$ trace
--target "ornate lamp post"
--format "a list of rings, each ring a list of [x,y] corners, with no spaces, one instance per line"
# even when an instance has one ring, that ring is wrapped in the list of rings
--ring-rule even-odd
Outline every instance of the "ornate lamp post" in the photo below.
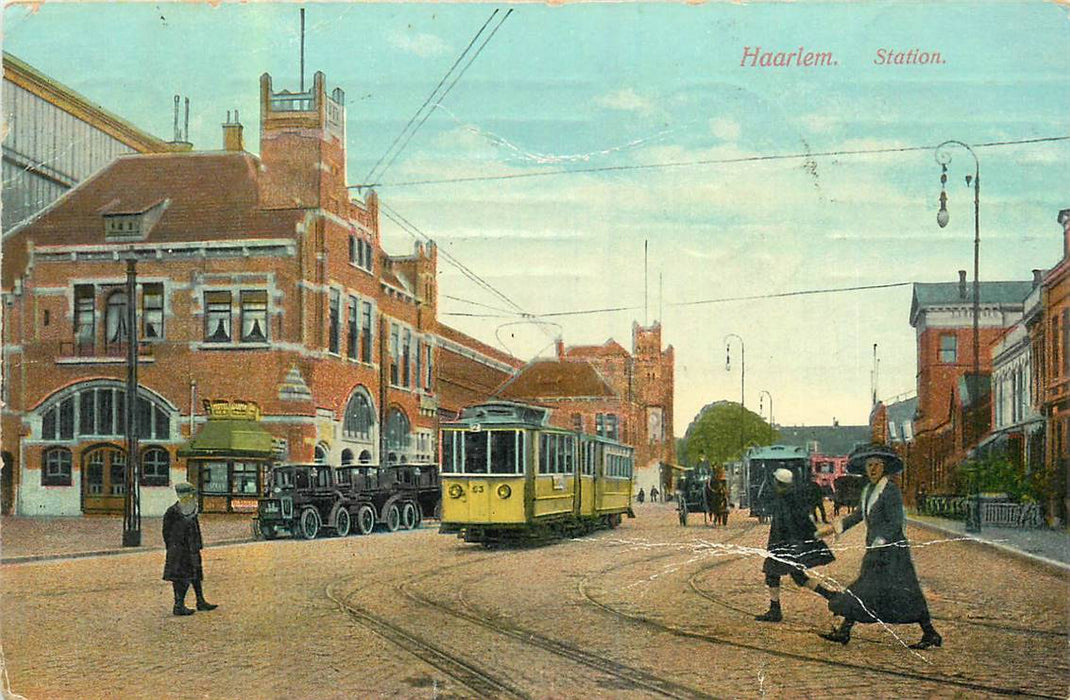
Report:
[[[968,187],[972,184],[974,192],[974,231],[973,308],[972,346],[973,354],[973,374],[976,382],[980,373],[979,308],[979,160],[970,146],[958,140],[947,140],[937,146],[934,155],[936,161],[941,167],[941,182],[940,209],[937,216],[937,223],[942,228],[946,226],[949,220],[949,214],[947,208],[947,195],[945,187],[947,179],[947,167],[952,159],[949,147],[958,146],[965,149],[974,160],[975,170],[973,175],[967,175],[965,180]],[[979,532],[981,528],[981,509],[979,484],[975,473],[973,488],[973,506],[968,515],[966,522],[966,530],[970,532]],[[975,405],[973,421],[972,439],[977,440],[977,412]]]
[[[724,340],[726,347],[726,372],[731,371],[731,356],[730,352],[731,348],[730,340],[734,338],[738,341],[740,346],[741,386],[741,396],[740,403],[741,407],[740,430],[740,458],[741,460],[745,449],[744,429],[745,419],[745,345],[743,340],[738,334],[730,333],[725,336]]]
[[[127,363],[125,419],[127,450],[125,476],[124,509],[122,544],[125,548],[141,546],[140,490],[139,443],[137,431],[138,345],[136,260],[132,251],[127,259],[127,282],[126,286],[127,306]]]

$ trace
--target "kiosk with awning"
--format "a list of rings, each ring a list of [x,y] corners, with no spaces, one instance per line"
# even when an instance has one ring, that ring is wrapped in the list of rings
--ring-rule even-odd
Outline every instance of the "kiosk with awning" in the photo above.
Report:
[[[187,460],[187,471],[190,481],[197,487],[202,512],[254,512],[273,457],[273,437],[260,423],[260,408],[253,402],[237,401],[204,400],[204,406],[208,418],[196,435],[176,453]]]

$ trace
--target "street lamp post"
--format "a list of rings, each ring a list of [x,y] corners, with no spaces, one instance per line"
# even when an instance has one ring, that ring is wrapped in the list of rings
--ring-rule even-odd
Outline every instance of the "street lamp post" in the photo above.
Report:
[[[773,398],[770,393],[766,390],[762,390],[760,393],[760,401],[761,403],[763,397],[768,397],[770,405],[770,417],[769,421],[770,427],[773,427],[774,422],[773,405]],[[760,414],[762,410],[762,404],[760,403]]]
[[[741,460],[745,449],[744,429],[745,419],[745,345],[743,340],[738,334],[730,333],[725,336],[724,340],[726,347],[726,371],[730,371],[731,367],[730,340],[733,338],[739,342],[740,347],[741,385],[741,398],[740,403],[741,407],[740,430],[740,458]]]
[[[124,512],[122,544],[125,548],[141,546],[140,490],[137,418],[138,358],[138,346],[136,261],[132,252],[127,261],[127,282],[126,286],[127,306],[127,367],[125,413],[125,427],[127,447],[124,500]]]
[[[974,160],[975,170],[973,176],[967,175],[965,179],[967,186],[972,184],[974,192],[974,257],[972,306],[973,306],[972,342],[974,382],[978,381],[980,370],[979,313],[979,191],[980,184],[979,171],[979,161],[971,146],[957,140],[947,140],[937,146],[934,155],[936,161],[941,167],[941,182],[940,209],[937,216],[938,225],[942,228],[946,226],[949,220],[949,214],[947,208],[947,195],[945,187],[947,179],[947,167],[952,159],[949,147],[958,146],[965,149]],[[973,507],[967,518],[966,530],[972,532],[981,532],[980,486],[975,475],[973,487]],[[976,405],[973,409],[973,441],[978,438]]]

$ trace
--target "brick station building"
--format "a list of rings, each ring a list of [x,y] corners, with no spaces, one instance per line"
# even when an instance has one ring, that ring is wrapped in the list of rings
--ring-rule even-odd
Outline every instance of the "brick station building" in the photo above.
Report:
[[[246,152],[238,116],[223,125],[223,151],[123,155],[3,237],[4,365],[3,458],[13,477],[5,487],[21,515],[64,515],[122,511],[126,462],[124,427],[126,351],[134,336],[139,358],[138,422],[142,513],[159,515],[173,500],[172,483],[187,479],[198,485],[208,505],[221,510],[248,509],[262,485],[264,465],[271,459],[341,463],[429,463],[435,461],[440,345],[449,346],[450,378],[490,373],[471,388],[475,395],[505,378],[518,362],[436,322],[437,253],[434,244],[417,244],[410,255],[392,256],[382,251],[377,194],[355,201],[346,189],[345,93],[337,88],[328,93],[324,74],[317,73],[307,93],[275,92],[269,74],[261,76],[260,156]],[[136,260],[136,294],[130,299],[126,290],[127,260]],[[127,328],[127,304],[137,305],[138,328]],[[449,403],[466,401],[450,386]]]

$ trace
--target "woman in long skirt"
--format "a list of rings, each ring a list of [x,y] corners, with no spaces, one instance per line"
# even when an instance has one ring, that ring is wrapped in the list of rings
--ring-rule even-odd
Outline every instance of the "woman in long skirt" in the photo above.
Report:
[[[830,641],[846,644],[850,639],[850,631],[855,623],[919,624],[923,633],[921,640],[910,647],[917,649],[942,646],[942,638],[932,625],[929,611],[916,574],[904,529],[903,501],[899,487],[888,477],[901,471],[904,463],[890,447],[875,444],[857,448],[849,458],[848,471],[854,473],[864,472],[870,482],[863,488],[859,509],[817,532],[821,537],[834,531],[838,534],[865,520],[866,526],[866,549],[859,576],[844,593],[834,596],[829,603],[829,609],[836,615],[844,617],[842,624],[831,632],[819,635]]]

